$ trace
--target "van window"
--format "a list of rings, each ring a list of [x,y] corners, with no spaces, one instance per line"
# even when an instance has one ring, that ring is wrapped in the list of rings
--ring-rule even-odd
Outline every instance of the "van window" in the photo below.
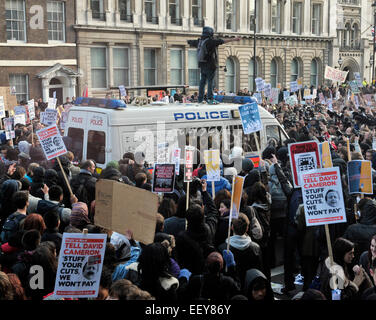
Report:
[[[254,133],[248,134],[244,134],[243,132],[243,136],[242,147],[244,152],[257,152],[257,146]],[[260,132],[259,130],[256,134],[258,143],[258,147],[261,149],[260,136]],[[262,150],[258,150],[261,151],[263,151]]]
[[[105,136],[105,132],[101,131],[88,130],[87,155],[87,159],[91,159],[100,164],[105,164],[105,143],[106,139]]]
[[[76,161],[81,161],[83,156],[83,148],[84,130],[79,128],[74,128],[70,127],[68,130],[68,137],[72,138],[71,150],[73,153],[75,158],[73,159]]]
[[[284,141],[288,138],[286,136],[279,126],[275,125],[270,125],[266,126],[266,136],[268,141],[271,138],[277,139],[276,140],[279,145],[283,145]]]

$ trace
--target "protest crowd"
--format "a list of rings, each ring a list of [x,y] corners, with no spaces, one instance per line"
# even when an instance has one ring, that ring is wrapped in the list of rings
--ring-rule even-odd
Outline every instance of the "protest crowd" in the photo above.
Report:
[[[5,133],[1,133],[0,176],[0,300],[54,300],[54,287],[63,233],[82,233],[85,228],[89,234],[106,234],[107,239],[99,290],[97,299],[140,300],[153,300],[165,302],[183,302],[197,300],[223,301],[238,300],[253,301],[257,300],[270,301],[279,299],[279,295],[273,292],[271,270],[276,267],[276,238],[283,238],[284,294],[295,300],[332,300],[331,276],[333,272],[325,261],[329,258],[324,226],[307,227],[304,215],[302,188],[294,188],[287,144],[306,141],[329,141],[333,167],[339,167],[346,210],[346,222],[329,225],[334,264],[342,279],[341,300],[376,300],[376,205],[375,194],[357,195],[348,193],[347,164],[349,160],[368,160],[372,162],[372,173],[376,175],[376,114],[375,88],[366,84],[355,98],[348,86],[308,88],[316,96],[290,104],[286,103],[282,91],[276,104],[270,104],[265,99],[259,103],[280,122],[290,137],[281,145],[272,137],[263,151],[260,165],[256,168],[252,161],[239,154],[221,154],[221,180],[215,183],[215,198],[212,197],[212,185],[206,181],[206,168],[204,164],[195,164],[188,200],[182,170],[175,180],[174,192],[160,196],[154,242],[147,245],[135,240],[132,231],[124,224],[124,232],[120,233],[97,226],[95,222],[95,192],[97,180],[108,179],[151,191],[152,177],[138,154],[126,153],[117,161],[110,161],[98,175],[95,161],[87,159],[77,163],[68,137],[63,137],[68,153],[60,157],[61,167],[55,159],[47,161],[44,155],[35,132],[43,127],[38,114],[48,107],[41,99],[35,102],[35,119],[25,125],[16,124],[14,139],[7,139]],[[231,233],[228,237],[232,181],[234,175],[245,176],[239,216],[231,221]],[[42,265],[44,274],[44,289],[34,289],[30,283],[30,268],[35,265]],[[169,102],[195,101],[197,94],[185,96],[178,91]],[[303,281],[302,292],[292,295],[296,287],[294,283],[296,274],[301,274]],[[242,170],[238,171],[230,161],[240,157]],[[62,171],[67,175],[74,196],[70,192]],[[253,95],[246,88],[236,95]],[[303,96],[304,87],[297,95]],[[217,90],[217,94],[226,94]]]

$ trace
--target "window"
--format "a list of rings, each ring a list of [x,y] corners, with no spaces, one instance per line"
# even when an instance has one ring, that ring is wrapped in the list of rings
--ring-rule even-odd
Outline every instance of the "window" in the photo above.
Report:
[[[354,24],[352,31],[352,48],[357,49],[359,49],[360,44],[359,35],[359,28],[358,24]]]
[[[91,70],[92,88],[107,88],[107,57],[106,48],[91,48]]]
[[[183,57],[182,50],[180,49],[173,49],[171,50],[170,51],[170,67],[171,73],[170,71],[171,78],[170,80],[172,85],[178,85],[183,84]]]
[[[300,66],[299,62],[297,58],[294,58],[291,62],[291,76],[290,80],[291,82],[296,81],[299,77],[299,70]]]
[[[9,82],[10,88],[15,88],[16,96],[18,102],[25,101],[27,101],[29,96],[28,91],[28,75],[22,74],[10,74],[9,77]]]
[[[47,10],[48,32],[48,41],[58,41],[65,42],[65,19],[64,6],[64,2],[60,1],[48,1],[47,4]]]
[[[351,43],[351,28],[350,23],[346,23],[345,28],[347,30],[344,30],[344,47],[350,47]]]
[[[266,126],[266,133],[267,141],[271,138],[277,139],[276,140],[279,145],[283,145],[285,140],[287,140],[287,137],[280,127],[276,125],[270,125]]]
[[[301,28],[302,18],[301,20],[302,14],[302,2],[294,2],[293,5],[292,25],[292,32],[295,34],[301,34]]]
[[[22,0],[6,0],[5,6],[6,12],[6,24],[7,40],[20,41],[26,41],[26,31],[25,8],[25,2]]]
[[[158,24],[157,10],[156,5],[156,0],[144,0],[145,10],[146,17],[146,21],[154,24]]]
[[[144,52],[144,84],[147,85],[155,85],[156,83],[156,50],[154,49],[145,49]]]
[[[278,65],[276,59],[274,58],[271,62],[271,72],[270,70],[271,84],[272,88],[276,88],[278,81]]]
[[[169,12],[171,19],[171,23],[174,24],[178,25],[182,25],[182,20],[180,14],[180,0],[169,0]]]
[[[258,75],[258,63],[256,58],[256,63],[254,63],[254,61],[253,57],[252,57],[249,63],[248,74],[248,86],[250,91],[256,91],[255,84],[254,79],[255,81],[254,75],[254,71],[256,71],[256,78]]]
[[[233,59],[232,58],[228,58],[226,61],[226,66],[227,70],[226,75],[226,94],[231,93],[236,93],[236,83],[235,85],[236,78],[236,74],[235,63]]]
[[[318,86],[318,63],[316,59],[313,59],[311,62],[311,86]]]
[[[203,24],[202,7],[202,0],[191,0],[192,6],[192,17],[194,21],[194,25],[197,26],[203,26],[204,22]]]
[[[250,31],[254,31],[254,24],[256,24],[256,32],[259,32],[259,19],[261,11],[261,6],[259,1],[258,0],[254,1],[255,0],[248,0],[250,1],[249,6]],[[254,21],[255,13],[256,11],[256,21]],[[255,6],[255,2],[256,4],[256,9]]]
[[[114,86],[118,86],[122,85],[127,86],[129,85],[129,49],[127,48],[113,48],[113,68]]]
[[[226,0],[225,3],[225,10],[226,28],[228,30],[236,30],[236,17],[235,0]]]
[[[321,31],[320,32],[321,24],[321,4],[313,4],[312,9],[312,34],[316,35],[320,35]]]
[[[272,0],[271,3],[271,26],[272,32],[279,33],[281,33],[281,26],[282,16],[281,18],[282,10],[282,2],[279,0]]]
[[[105,21],[105,16],[104,9],[103,0],[91,0],[91,6],[92,14],[92,18],[98,20]]]
[[[119,6],[120,16],[120,20],[129,22],[133,22],[133,18],[131,10],[131,0],[119,0]]]
[[[74,128],[70,127],[68,130],[68,136],[73,139],[72,140],[72,144],[71,145],[72,151],[75,157],[74,161],[81,161],[83,157],[83,146],[84,134],[84,130],[79,128]]]
[[[189,50],[188,53],[188,82],[189,86],[197,87],[199,86],[200,78],[200,70],[198,64],[197,58],[197,54],[196,50]]]
[[[85,158],[94,160],[96,163],[103,164],[105,163],[105,145],[106,139],[105,132],[99,131],[89,130],[88,133],[87,150],[87,154]]]

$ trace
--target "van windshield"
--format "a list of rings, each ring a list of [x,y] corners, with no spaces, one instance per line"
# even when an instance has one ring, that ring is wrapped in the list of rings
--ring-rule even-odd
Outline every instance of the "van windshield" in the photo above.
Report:
[[[79,163],[82,159],[83,155],[83,146],[84,134],[84,130],[79,128],[74,128],[70,127],[68,130],[68,135],[71,139],[72,137],[71,151],[73,152],[74,156],[74,161],[78,161]]]
[[[87,151],[87,159],[91,159],[100,164],[105,164],[105,140],[106,142],[105,132],[101,131],[88,130]]]

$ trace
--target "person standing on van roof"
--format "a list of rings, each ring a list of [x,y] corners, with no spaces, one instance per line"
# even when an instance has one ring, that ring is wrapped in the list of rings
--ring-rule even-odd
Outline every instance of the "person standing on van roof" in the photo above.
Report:
[[[197,47],[197,56],[201,73],[201,78],[199,86],[199,92],[198,101],[200,104],[204,100],[204,96],[206,83],[208,83],[207,94],[207,99],[209,104],[214,104],[213,93],[213,82],[216,70],[218,66],[218,54],[217,50],[218,46],[229,42],[242,40],[240,37],[229,39],[214,39],[214,32],[213,28],[205,26],[202,33],[201,38],[196,40],[188,40],[187,43],[192,47]]]

